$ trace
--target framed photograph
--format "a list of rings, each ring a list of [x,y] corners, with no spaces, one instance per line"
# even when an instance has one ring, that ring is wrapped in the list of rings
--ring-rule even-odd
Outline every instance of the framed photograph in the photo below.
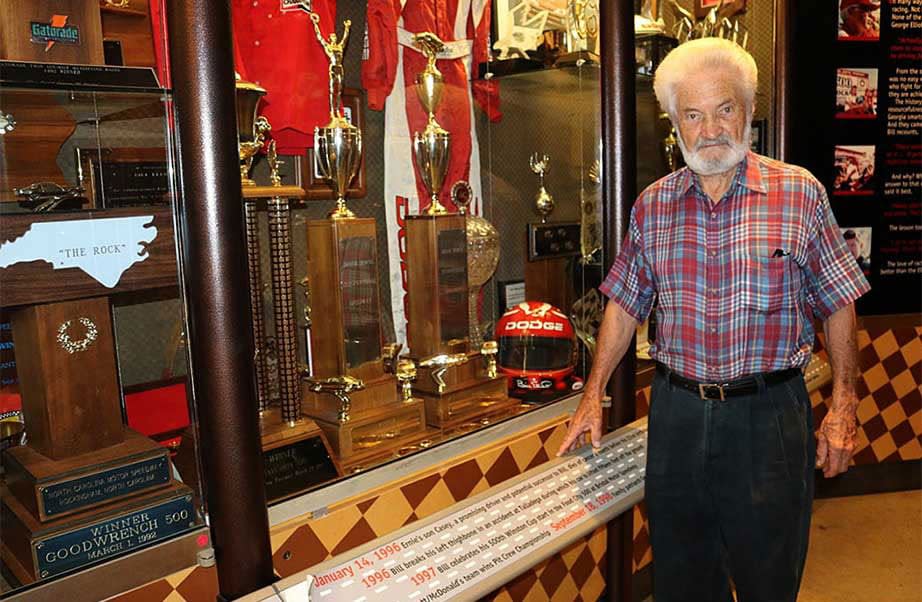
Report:
[[[720,0],[695,0],[694,7],[694,12],[696,19],[701,19],[706,17],[709,12],[720,4]],[[721,17],[728,17],[740,13],[745,12],[747,4],[747,0],[733,0],[725,2],[721,12]]]
[[[753,152],[762,155],[766,155],[767,145],[767,119],[753,120],[751,132],[750,147]]]
[[[305,191],[307,200],[334,199],[332,185],[319,173],[314,158],[314,150],[309,148],[300,166],[301,178],[301,184]],[[362,130],[364,136],[364,119],[363,98],[359,89],[345,88],[342,95],[345,117],[349,122]],[[365,158],[363,154],[359,168],[348,189],[348,198],[360,198],[365,196],[367,191],[366,182]]]
[[[837,68],[836,108],[836,119],[874,119],[877,115],[878,69],[874,68]]]
[[[524,280],[498,281],[499,305],[502,312],[503,312],[516,305],[525,301],[525,284]]]

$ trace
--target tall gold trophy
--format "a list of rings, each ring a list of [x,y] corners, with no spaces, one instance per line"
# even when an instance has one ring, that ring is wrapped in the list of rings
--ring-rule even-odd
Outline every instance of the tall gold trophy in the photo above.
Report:
[[[303,198],[304,192],[300,186],[283,186],[278,171],[279,164],[274,141],[269,142],[267,152],[271,186],[257,185],[249,176],[255,156],[263,147],[271,126],[265,117],[257,116],[259,104],[267,90],[237,77],[236,89],[238,136],[245,224],[252,325],[254,337],[254,358],[262,447],[266,470],[266,495],[271,502],[285,499],[342,474],[323,433],[314,422],[303,415],[297,354],[297,324],[294,305],[290,200]],[[271,283],[275,349],[275,362],[269,362],[269,337],[263,301],[264,277],[259,222],[261,213],[265,213],[268,224],[268,260]],[[269,386],[274,380],[278,387]]]
[[[429,208],[421,214],[407,217],[408,336],[411,357],[416,363],[418,372],[413,391],[426,401],[426,417],[430,425],[450,429],[475,423],[482,424],[513,410],[518,404],[508,398],[505,378],[495,374],[495,344],[474,345],[471,340],[480,338],[479,329],[472,336],[469,313],[471,298],[469,233],[489,237],[488,229],[479,223],[469,227],[471,216],[461,213],[448,213],[439,198],[449,161],[450,134],[437,123],[435,116],[442,94],[444,83],[436,65],[437,54],[445,45],[435,34],[424,32],[414,36],[415,46],[428,58],[426,68],[414,79],[417,95],[429,116],[425,130],[414,134],[415,162],[430,198]],[[498,253],[498,245],[481,245],[484,239],[478,239],[474,249],[489,248]],[[479,280],[482,276],[482,260],[473,262]]]
[[[316,35],[330,59],[330,124],[315,130],[315,155],[318,169],[331,182],[338,206],[326,219],[307,221],[308,256],[307,285],[316,294],[311,295],[312,323],[310,337],[312,363],[303,379],[305,410],[326,434],[347,472],[353,472],[399,453],[401,449],[425,444],[432,435],[426,428],[423,400],[412,396],[408,382],[414,377],[412,368],[398,362],[382,347],[378,283],[376,222],[371,218],[359,218],[346,207],[344,197],[361,161],[361,132],[344,118],[341,104],[342,60],[350,25],[347,20],[341,41],[334,33],[325,40],[319,28],[319,17],[311,15]]]

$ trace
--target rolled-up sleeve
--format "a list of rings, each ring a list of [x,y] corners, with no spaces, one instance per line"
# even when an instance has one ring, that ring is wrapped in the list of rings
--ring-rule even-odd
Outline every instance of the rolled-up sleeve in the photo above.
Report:
[[[828,199],[822,187],[818,186],[818,200],[814,214],[815,226],[810,230],[815,234],[808,244],[806,263],[804,268],[806,279],[806,298],[816,317],[824,320],[841,308],[853,302],[871,289],[856,260],[846,246],[840,229],[831,210]]]
[[[637,222],[636,205],[631,214],[627,235],[620,252],[599,289],[604,294],[610,299],[616,302],[630,315],[639,322],[643,322],[650,313],[655,293],[654,281],[652,271],[644,253],[641,232]]]

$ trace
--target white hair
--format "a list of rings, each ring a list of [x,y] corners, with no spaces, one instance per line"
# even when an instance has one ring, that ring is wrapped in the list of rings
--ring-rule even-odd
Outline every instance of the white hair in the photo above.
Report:
[[[733,75],[744,102],[747,115],[751,113],[757,88],[758,76],[758,69],[755,61],[750,54],[736,43],[722,38],[708,37],[693,40],[682,44],[668,53],[655,72],[654,83],[654,91],[658,102],[675,123],[677,115],[676,99],[678,86],[683,82],[694,78],[703,72],[728,71]]]

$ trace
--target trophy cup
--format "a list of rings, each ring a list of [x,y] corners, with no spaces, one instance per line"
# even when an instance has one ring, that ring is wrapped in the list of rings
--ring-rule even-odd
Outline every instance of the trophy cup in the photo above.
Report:
[[[539,176],[539,189],[535,196],[535,207],[537,212],[541,217],[541,223],[547,223],[547,217],[553,212],[555,205],[554,199],[547,191],[544,184],[544,176],[548,169],[549,163],[549,157],[546,155],[540,156],[535,152],[530,158],[530,166],[532,171]]]
[[[414,35],[413,42],[427,58],[427,66],[415,79],[415,87],[419,100],[429,115],[426,127],[422,133],[415,132],[413,143],[415,161],[421,177],[430,197],[430,202],[426,215],[438,215],[447,213],[439,198],[450,157],[450,134],[437,123],[434,113],[440,103],[444,85],[442,75],[436,67],[436,59],[438,52],[444,48],[444,44],[436,35],[429,32],[425,32]]]
[[[471,346],[478,347],[484,342],[481,325],[478,315],[478,301],[481,289],[492,276],[498,264],[500,252],[498,231],[490,222],[479,216],[468,215],[466,224],[467,240],[468,285],[469,291],[468,296],[469,335]]]
[[[167,210],[133,209],[59,214],[6,215],[0,223],[0,240],[14,242],[0,245],[0,288],[3,292],[0,309],[9,310],[27,437],[27,443],[3,450],[4,479],[0,491],[0,554],[7,569],[22,584],[43,580],[166,538],[197,525],[192,490],[175,479],[169,449],[124,425],[121,387],[111,304],[114,296],[175,285],[177,278],[171,213]],[[106,285],[74,270],[53,270],[50,263],[39,261],[5,263],[12,244],[47,224],[57,227],[59,240],[67,239],[87,250],[102,244],[127,248],[126,253],[144,252],[145,262],[131,262],[115,283]],[[143,527],[143,536],[126,532],[114,540],[98,536],[105,533],[121,533],[113,524]],[[123,220],[121,234],[111,234],[111,220]]]
[[[498,257],[498,244],[489,242],[496,232],[486,220],[467,214],[467,207],[471,200],[470,185],[459,182],[452,189],[452,198],[459,208],[459,213],[448,213],[438,200],[449,162],[449,135],[435,122],[434,113],[442,94],[442,77],[435,66],[436,55],[444,45],[433,33],[425,32],[414,35],[414,44],[427,58],[426,68],[415,78],[417,95],[430,117],[426,130],[414,136],[415,162],[430,198],[430,206],[422,214],[406,216],[409,355],[417,364],[417,378],[413,387],[417,395],[425,400],[427,422],[435,427],[450,428],[509,412],[518,405],[506,395],[505,377],[489,377],[482,361],[475,361],[480,354],[479,343],[471,347],[471,322],[476,320],[476,299],[479,288],[491,275]],[[471,272],[474,272],[476,290],[471,301]],[[473,338],[482,338],[477,326]],[[495,258],[489,257],[488,249],[495,251]]]
[[[336,199],[336,208],[327,216],[332,219],[343,219],[354,218],[355,214],[346,206],[345,197],[349,185],[355,176],[360,165],[363,148],[361,130],[350,123],[345,117],[342,105],[343,75],[343,54],[348,40],[351,23],[350,19],[344,22],[344,31],[341,41],[334,30],[329,39],[324,38],[319,28],[319,16],[315,13],[311,13],[311,19],[317,38],[329,59],[329,84],[330,122],[325,127],[316,127],[314,131],[314,156],[317,169],[321,175],[331,183]]]
[[[323,432],[314,422],[303,415],[297,356],[297,330],[293,286],[291,220],[290,199],[302,199],[305,191],[299,186],[283,186],[279,174],[279,161],[274,140],[268,143],[267,158],[270,170],[270,186],[259,186],[248,177],[254,155],[262,147],[270,126],[265,117],[256,117],[256,107],[267,91],[254,84],[237,80],[237,105],[247,257],[258,405],[268,500],[272,502],[283,499],[338,476],[341,472]],[[271,281],[274,334],[270,339],[264,314],[263,285],[263,263],[260,254],[259,212],[264,206],[267,218],[269,267]],[[274,354],[268,343],[275,340]]]
[[[312,16],[315,32],[330,59],[330,125],[315,130],[315,155],[322,173],[332,181],[338,197],[337,208],[325,220],[307,220],[307,280],[311,289],[311,312],[313,317],[309,344],[312,365],[302,378],[305,410],[326,434],[348,473],[394,454],[397,449],[431,437],[426,425],[422,399],[403,396],[404,385],[398,386],[396,348],[382,346],[377,261],[377,235],[375,219],[357,217],[345,207],[343,196],[361,158],[361,131],[344,120],[341,107],[342,55],[349,30],[348,20],[341,42],[333,33],[326,41],[319,31],[319,17]]]
[[[238,129],[238,149],[240,161],[241,182],[245,186],[252,186],[256,184],[249,176],[255,155],[262,147],[267,133],[271,130],[271,126],[266,118],[257,116],[257,110],[260,100],[266,93],[265,89],[254,83],[243,80],[236,73],[236,110]]]
[[[528,252],[528,260],[525,265],[524,275],[526,294],[526,298],[546,301],[557,307],[569,307],[572,286],[568,284],[570,280],[566,275],[566,267],[570,257],[581,254],[581,224],[577,222],[549,222],[548,218],[555,208],[555,200],[545,187],[545,176],[548,171],[550,160],[547,154],[533,153],[529,159],[530,170],[538,176],[539,186],[535,197],[535,211],[540,217],[540,222],[527,224],[526,241]]]

